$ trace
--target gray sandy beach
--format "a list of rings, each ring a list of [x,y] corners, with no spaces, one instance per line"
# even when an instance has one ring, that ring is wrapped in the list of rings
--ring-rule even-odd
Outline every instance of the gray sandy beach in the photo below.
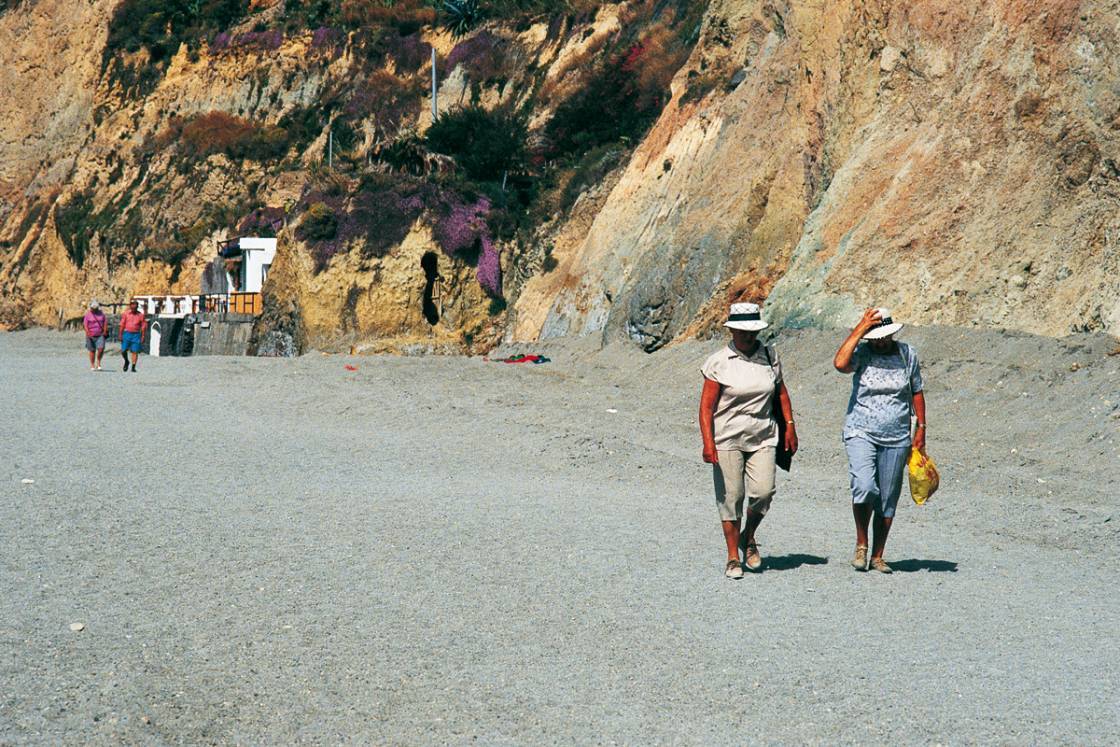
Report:
[[[688,343],[649,356],[622,344],[601,350],[575,343],[516,348],[551,356],[548,365],[510,365],[463,357],[411,358],[310,354],[295,360],[240,358],[142,358],[138,374],[125,374],[111,351],[102,373],[89,372],[79,337],[38,331],[0,335],[0,390],[7,409],[0,431],[0,744],[356,743],[367,744],[1116,743],[1120,729],[1120,545],[1120,360],[1113,337],[1084,335],[1057,340],[1010,333],[928,328],[904,332],[922,357],[929,408],[929,450],[943,473],[942,489],[921,508],[904,496],[886,554],[897,574],[856,574],[848,564],[854,540],[840,432],[849,381],[830,369],[837,333],[788,333],[778,338],[804,446],[759,533],[765,571],[736,582],[723,578],[723,543],[696,426],[700,363],[721,341]]]

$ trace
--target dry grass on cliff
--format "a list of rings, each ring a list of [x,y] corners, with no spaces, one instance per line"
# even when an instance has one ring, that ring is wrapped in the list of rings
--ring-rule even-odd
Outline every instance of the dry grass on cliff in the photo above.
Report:
[[[341,20],[346,26],[355,27],[371,25],[383,25],[396,27],[403,33],[410,33],[423,27],[434,25],[437,19],[437,11],[420,0],[400,0],[394,3],[385,2],[385,0],[344,0],[341,7]]]
[[[157,148],[165,148],[177,143],[182,155],[191,160],[202,160],[213,154],[222,153],[236,159],[262,160],[281,156],[287,149],[289,140],[287,132],[280,127],[260,124],[220,111],[213,111],[190,118],[171,117],[165,130],[156,137],[154,143]]]

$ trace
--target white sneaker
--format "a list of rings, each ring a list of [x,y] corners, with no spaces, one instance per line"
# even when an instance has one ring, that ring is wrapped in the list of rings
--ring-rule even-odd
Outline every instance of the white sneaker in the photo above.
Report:
[[[741,564],[738,560],[728,560],[726,565],[725,576],[730,579],[742,579],[744,574]]]

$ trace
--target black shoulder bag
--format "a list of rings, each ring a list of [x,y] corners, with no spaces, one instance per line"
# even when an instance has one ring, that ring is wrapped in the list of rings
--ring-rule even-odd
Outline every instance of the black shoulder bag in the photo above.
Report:
[[[778,442],[776,448],[776,465],[785,471],[790,472],[793,453],[786,448],[785,439],[788,426],[781,408],[780,397],[780,381],[776,383],[771,402],[772,414],[777,423],[778,433]],[[769,366],[773,369],[773,361],[770,354],[769,346],[763,345]]]

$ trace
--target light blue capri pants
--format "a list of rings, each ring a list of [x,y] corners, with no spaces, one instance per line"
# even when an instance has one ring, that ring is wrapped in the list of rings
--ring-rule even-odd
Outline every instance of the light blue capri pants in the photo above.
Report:
[[[911,449],[910,445],[899,447],[889,447],[878,445],[865,438],[854,436],[844,438],[849,464],[852,499],[855,504],[872,503],[875,514],[887,518],[893,518],[901,490],[902,482]]]

